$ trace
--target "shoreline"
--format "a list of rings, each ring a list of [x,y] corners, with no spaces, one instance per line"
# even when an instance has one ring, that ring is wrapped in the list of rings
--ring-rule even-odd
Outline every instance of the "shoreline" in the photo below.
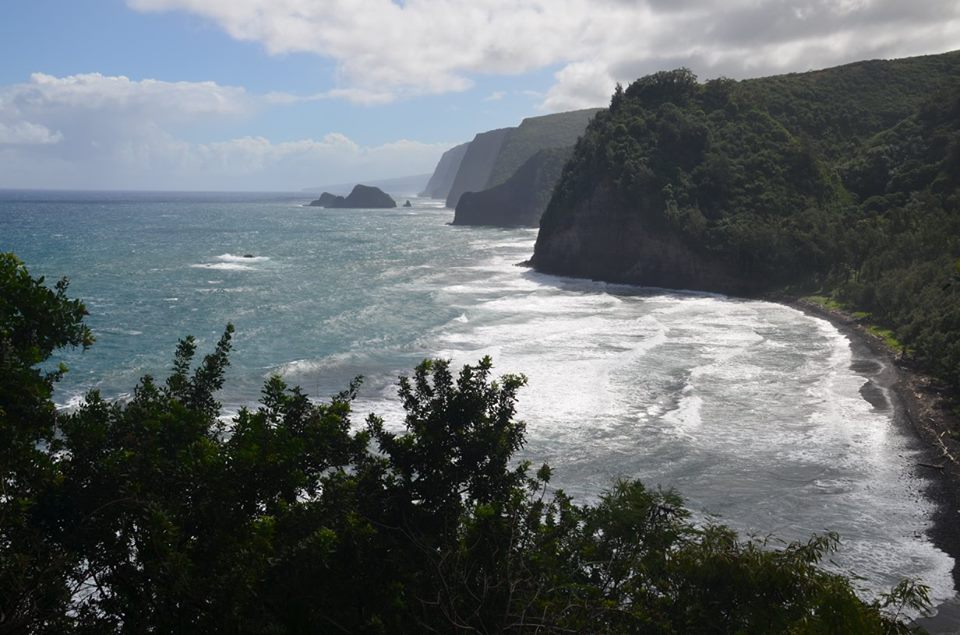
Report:
[[[863,347],[873,356],[885,361],[885,368],[869,378],[866,388],[874,381],[890,393],[895,422],[914,435],[922,459],[913,464],[913,472],[928,481],[923,494],[936,505],[928,535],[935,546],[954,558],[952,577],[958,593],[957,600],[932,607],[936,615],[918,620],[917,624],[932,634],[960,633],[960,505],[960,443],[952,434],[960,428],[960,419],[947,408],[945,399],[936,379],[903,363],[896,352],[879,337],[870,332],[853,315],[841,310],[828,308],[804,299],[785,297],[768,298],[829,322],[850,339],[853,347]],[[871,402],[870,395],[865,393],[864,398]]]

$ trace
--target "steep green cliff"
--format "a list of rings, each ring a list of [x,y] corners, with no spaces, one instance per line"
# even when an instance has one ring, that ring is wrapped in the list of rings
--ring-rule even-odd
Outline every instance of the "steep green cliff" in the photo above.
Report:
[[[573,147],[540,150],[531,157],[508,179],[500,184],[479,192],[468,192],[463,194],[456,208],[453,225],[486,225],[503,227],[520,226],[537,227],[543,212],[547,205],[564,165],[572,153]]]
[[[836,180],[808,147],[765,112],[740,95],[737,84],[724,80],[700,85],[689,71],[678,71],[646,77],[615,95],[610,109],[598,115],[578,145],[543,218],[533,262],[540,270],[648,285],[747,293],[824,270],[816,251],[816,237],[806,237],[792,230],[798,225],[827,230],[828,210],[840,206],[844,198]]]
[[[515,174],[525,163],[541,150],[571,148],[584,131],[590,118],[601,109],[587,109],[524,119],[518,127],[493,130],[478,134],[470,143],[452,149],[444,154],[430,181],[431,185],[442,183],[449,175],[451,167],[456,160],[455,173],[445,194],[447,207],[457,208],[463,194],[467,192],[478,193],[502,184]],[[514,183],[512,192],[531,200],[548,199],[560,171],[551,169],[555,181],[548,183],[539,177],[535,179],[538,192],[528,192],[518,189],[520,182]],[[432,190],[428,186],[427,195],[440,197],[441,187]],[[537,219],[545,206],[545,200],[538,204]],[[507,225],[519,224],[510,215]],[[457,159],[457,150],[463,148],[462,158]],[[474,206],[481,200],[474,198]],[[533,176],[533,172],[527,172],[527,177]],[[520,224],[529,224],[526,219]]]
[[[664,72],[643,78],[613,95],[610,108],[594,118],[569,161],[543,217],[532,262],[537,270],[645,285],[751,294],[786,288],[820,290],[866,310],[895,331],[921,361],[960,387],[960,343],[960,302],[960,284],[952,264],[960,255],[960,195],[958,191],[960,140],[960,52],[904,60],[866,62],[820,71],[737,82],[723,79],[700,84],[688,70]]]
[[[481,190],[485,188],[503,143],[511,128],[504,128],[477,134],[469,144],[446,199],[446,207],[455,208],[461,195],[465,192]]]
[[[540,150],[573,146],[585,130],[589,120],[602,109],[594,108],[560,113],[524,119],[518,127],[511,130],[504,141],[485,187],[490,188],[502,183],[512,176],[524,163]]]

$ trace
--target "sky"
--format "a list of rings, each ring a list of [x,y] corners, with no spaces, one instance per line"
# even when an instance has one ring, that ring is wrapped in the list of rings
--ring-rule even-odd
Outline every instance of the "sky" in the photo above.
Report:
[[[365,0],[7,0],[0,5],[0,188],[294,191],[318,185],[371,180],[431,172],[442,152],[482,131],[517,124],[525,117],[607,104],[613,87],[658,70],[689,67],[703,80],[721,76],[743,78],[822,68],[865,59],[905,57],[960,49],[960,0]]]

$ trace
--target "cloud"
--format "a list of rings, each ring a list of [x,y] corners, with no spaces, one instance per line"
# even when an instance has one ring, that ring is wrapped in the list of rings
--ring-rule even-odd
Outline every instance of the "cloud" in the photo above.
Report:
[[[542,109],[551,112],[558,112],[608,104],[616,82],[604,64],[597,62],[579,62],[568,65],[555,74],[556,84],[549,89],[542,102]]]
[[[129,6],[140,11],[186,11],[214,22],[236,39],[261,43],[269,53],[310,52],[336,61],[342,82],[340,97],[351,99],[373,93],[379,97],[367,103],[382,103],[399,97],[466,90],[478,74],[519,74],[538,69],[556,68],[556,81],[541,105],[545,110],[597,104],[602,91],[609,91],[611,81],[630,82],[639,74],[664,69],[677,62],[688,63],[698,75],[742,77],[828,66],[871,57],[893,57],[960,49],[960,4],[953,0],[729,0],[721,4],[708,0],[410,0],[401,4],[386,0],[127,0]]]
[[[79,110],[101,111],[110,110],[134,114],[147,113],[169,120],[185,120],[208,115],[237,115],[249,112],[254,104],[243,88],[218,85],[213,82],[168,82],[151,79],[135,81],[123,76],[106,76],[96,73],[57,77],[41,73],[33,73],[28,83],[15,85],[3,91],[0,106],[5,110],[30,108],[48,111],[58,108],[68,109],[72,112]]]
[[[0,145],[31,145],[38,144],[43,145],[57,143],[63,138],[59,132],[53,132],[44,126],[25,121],[21,121],[9,125],[0,122]]]
[[[362,146],[341,133],[330,133],[319,139],[306,139],[275,143],[263,137],[248,137],[186,147],[179,165],[181,178],[186,178],[191,171],[202,169],[205,181],[220,184],[250,183],[251,177],[268,189],[282,186],[293,190],[324,183],[345,182],[359,178],[372,179],[393,177],[405,174],[427,173],[433,169],[439,157],[451,144],[427,144],[409,140],[401,140],[374,146]]]
[[[494,91],[486,97],[485,96],[484,101],[490,102],[491,101],[499,101],[503,99],[507,92],[504,91]]]
[[[242,118],[272,104],[288,103],[292,100],[338,98],[334,95],[302,97],[277,95],[253,96],[241,88],[219,85],[212,82],[168,82],[93,74],[57,77],[37,73],[28,82],[0,88],[0,188],[159,189],[298,189],[319,183],[344,182],[358,178],[375,179],[430,171],[449,144],[427,144],[406,140],[364,147],[340,133],[330,133],[321,138],[276,142],[257,135],[206,143],[189,142],[180,137],[181,129],[229,117]]]
[[[314,94],[302,96],[281,92],[271,92],[264,96],[264,101],[269,104],[280,104],[280,105],[337,99],[342,99],[360,105],[368,106],[385,104],[394,101],[395,95],[391,92],[362,89],[364,88],[336,88]]]

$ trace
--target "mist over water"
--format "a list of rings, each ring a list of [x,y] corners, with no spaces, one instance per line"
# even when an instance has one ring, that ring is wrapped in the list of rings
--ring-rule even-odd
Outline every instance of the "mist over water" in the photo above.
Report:
[[[395,379],[426,357],[446,357],[461,365],[491,354],[498,373],[525,373],[530,384],[520,392],[519,414],[529,425],[522,458],[554,467],[554,484],[581,500],[591,500],[616,477],[639,477],[651,486],[676,487],[701,519],[713,516],[743,532],[799,540],[815,532],[838,531],[844,540],[836,565],[865,577],[865,588],[886,589],[903,577],[919,577],[933,587],[934,600],[952,597],[951,560],[925,538],[933,509],[913,468],[919,458],[915,444],[894,422],[888,396],[874,386],[860,394],[876,364],[856,356],[847,339],[827,323],[780,305],[700,294],[645,289],[545,276],[515,265],[531,255],[536,231],[447,226],[453,215],[433,201],[418,201],[413,209],[355,211],[308,208],[302,196],[0,195],[0,251],[15,251],[35,275],[71,277],[70,295],[85,300],[97,342],[89,351],[64,356],[71,370],[54,396],[60,405],[75,404],[83,393],[95,387],[111,398],[130,393],[141,375],[166,376],[178,338],[193,333],[208,352],[229,320],[238,328],[222,401],[227,413],[256,403],[264,379],[275,372],[321,399],[342,390],[356,374],[366,377],[355,411],[358,425],[368,412],[378,412],[393,426],[402,426],[402,411],[395,395]]]

